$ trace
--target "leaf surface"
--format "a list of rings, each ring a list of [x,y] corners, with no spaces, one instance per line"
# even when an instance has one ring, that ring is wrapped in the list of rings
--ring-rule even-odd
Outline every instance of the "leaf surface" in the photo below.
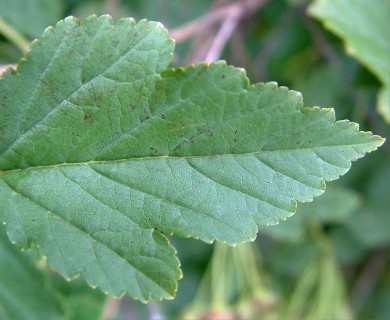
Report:
[[[358,0],[354,1],[344,0],[316,0],[309,8],[309,13],[323,22],[326,27],[342,38],[345,42],[347,52],[358,60],[372,72],[384,85],[378,96],[378,109],[387,122],[390,122],[390,63],[389,59],[390,55],[390,22],[389,18],[390,10],[390,1],[386,0],[379,0],[374,3],[369,0]]]
[[[91,286],[98,286],[105,292],[118,296],[124,293],[142,301],[173,297],[181,274],[175,252],[168,242],[166,235],[198,238],[209,243],[216,239],[232,244],[254,239],[259,225],[273,224],[292,215],[298,202],[310,201],[325,191],[325,181],[336,179],[349,170],[352,161],[375,149],[383,143],[383,139],[370,133],[359,132],[357,124],[346,121],[335,122],[333,109],[304,108],[300,94],[272,83],[250,85],[243,71],[219,62],[209,65],[199,64],[184,68],[168,68],[174,45],[160,24],[143,20],[137,23],[128,18],[113,23],[108,16],[80,21],[70,17],[46,30],[41,40],[34,42],[27,60],[20,63],[17,71],[7,71],[0,83],[0,220],[7,223],[10,239],[25,248],[36,242],[42,253],[48,257],[50,266],[68,279],[81,273]]]

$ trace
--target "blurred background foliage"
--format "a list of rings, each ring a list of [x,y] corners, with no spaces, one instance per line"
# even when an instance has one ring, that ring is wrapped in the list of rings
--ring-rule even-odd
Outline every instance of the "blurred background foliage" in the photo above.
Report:
[[[387,142],[383,147],[353,165],[351,171],[339,181],[329,183],[325,194],[312,203],[299,205],[297,214],[276,226],[262,227],[255,243],[230,248],[222,244],[209,245],[190,239],[171,239],[178,252],[184,274],[174,301],[153,302],[144,305],[125,298],[114,300],[89,287],[80,279],[68,283],[47,268],[46,261],[34,251],[19,253],[0,232],[0,319],[253,319],[390,319],[390,274],[389,269],[390,223],[390,149]],[[337,118],[358,122],[363,130],[370,130],[386,138],[390,137],[388,88],[390,81],[390,0],[317,0],[185,0],[0,0],[0,67],[17,63],[27,49],[29,42],[40,35],[46,27],[69,15],[83,18],[93,14],[111,14],[114,18],[127,17],[161,21],[177,43],[172,65],[185,65],[203,60],[210,62],[219,59],[245,69],[252,82],[276,81],[281,85],[302,92],[306,106],[330,107],[335,109]]]

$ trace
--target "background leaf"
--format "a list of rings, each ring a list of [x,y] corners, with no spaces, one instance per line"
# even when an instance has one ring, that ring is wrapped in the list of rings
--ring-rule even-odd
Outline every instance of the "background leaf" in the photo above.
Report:
[[[384,86],[381,91],[378,97],[378,109],[387,122],[390,122],[390,100],[389,96],[390,78],[390,65],[389,61],[390,51],[390,21],[388,18],[390,10],[390,1],[386,0],[379,0],[374,2],[367,0],[358,0],[354,1],[344,0],[316,0],[309,8],[309,13],[323,22],[327,28],[339,35],[345,42],[347,52],[356,58],[366,67],[380,79]]]
[[[0,18],[5,20],[9,24],[20,32],[32,39],[41,35],[42,31],[50,25],[54,25],[62,16],[62,5],[61,1],[57,0],[0,0]]]
[[[58,299],[53,295],[54,291],[47,286],[46,280],[42,273],[32,262],[27,256],[23,255],[11,244],[7,238],[4,226],[0,225],[0,318],[5,320],[12,319],[63,319],[64,313],[61,305]]]
[[[310,203],[304,204],[298,207],[297,213],[292,217],[286,221],[284,221],[277,225],[261,229],[261,232],[277,240],[292,242],[304,241],[305,237],[305,233],[307,230],[310,223],[338,223],[347,220],[359,206],[360,201],[358,195],[352,191],[340,186],[334,185],[336,186],[330,185],[324,194],[314,201]]]
[[[352,231],[355,237],[366,246],[372,248],[376,246],[380,246],[382,247],[390,244],[390,235],[387,229],[389,218],[390,199],[388,195],[390,194],[390,166],[387,164],[378,168],[377,172],[372,177],[366,187],[367,195],[363,202],[362,206],[355,216],[347,222],[347,228]]]

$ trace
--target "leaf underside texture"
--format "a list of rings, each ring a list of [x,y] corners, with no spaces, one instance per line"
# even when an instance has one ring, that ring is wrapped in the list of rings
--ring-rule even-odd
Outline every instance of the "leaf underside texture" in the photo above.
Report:
[[[298,202],[310,201],[325,191],[325,181],[334,180],[349,170],[352,161],[377,148],[384,141],[380,137],[358,130],[358,125],[347,121],[335,122],[333,109],[304,108],[300,94],[272,83],[250,85],[243,71],[220,62],[209,65],[202,63],[184,68],[168,68],[174,45],[160,23],[123,19],[113,23],[108,15],[79,21],[71,17],[46,30],[41,39],[33,42],[28,57],[20,62],[17,71],[8,70],[0,81],[0,220],[6,224],[10,240],[22,248],[36,244],[53,269],[69,279],[80,274],[92,285],[116,297],[124,293],[142,301],[174,297],[181,273],[174,249],[165,236],[195,237],[210,243],[215,239],[233,244],[254,239],[259,225],[275,224],[293,214]]]

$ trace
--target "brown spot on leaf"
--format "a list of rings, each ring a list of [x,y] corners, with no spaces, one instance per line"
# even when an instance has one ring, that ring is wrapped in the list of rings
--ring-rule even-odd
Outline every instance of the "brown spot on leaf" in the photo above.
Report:
[[[150,119],[150,116],[149,115],[145,115],[145,116],[141,118],[141,122],[144,122]]]

